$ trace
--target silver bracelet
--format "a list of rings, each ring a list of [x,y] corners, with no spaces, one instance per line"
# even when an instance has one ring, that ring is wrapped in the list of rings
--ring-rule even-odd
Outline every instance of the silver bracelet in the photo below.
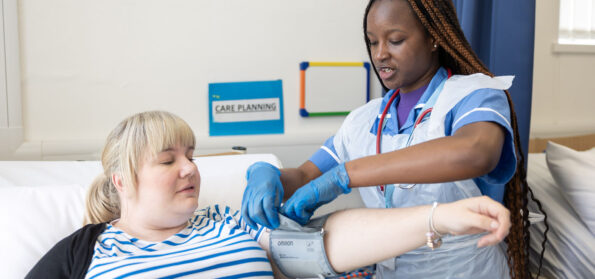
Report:
[[[434,202],[431,209],[428,219],[429,219],[429,230],[426,234],[427,240],[427,246],[431,248],[433,250],[440,247],[442,243],[442,236],[435,228],[433,224],[433,215],[434,211],[438,204],[437,202]]]

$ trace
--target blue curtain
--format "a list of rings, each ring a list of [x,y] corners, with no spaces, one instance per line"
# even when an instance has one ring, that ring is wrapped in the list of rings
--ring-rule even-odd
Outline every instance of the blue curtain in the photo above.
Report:
[[[526,158],[527,154],[530,125],[533,69],[535,17],[535,0],[454,0],[455,5],[461,26],[472,47],[479,57],[495,75],[516,75],[513,84],[509,91],[512,97],[518,121],[519,134],[521,139],[521,146]]]

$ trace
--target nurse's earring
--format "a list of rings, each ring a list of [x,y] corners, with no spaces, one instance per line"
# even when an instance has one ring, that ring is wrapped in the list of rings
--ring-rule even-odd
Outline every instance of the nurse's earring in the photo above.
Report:
[[[436,43],[432,46],[435,48],[437,48],[438,47]]]

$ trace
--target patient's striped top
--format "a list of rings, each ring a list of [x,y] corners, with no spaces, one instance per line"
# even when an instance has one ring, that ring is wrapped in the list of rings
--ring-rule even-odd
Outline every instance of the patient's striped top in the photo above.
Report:
[[[228,207],[215,206],[197,210],[191,219],[188,226],[178,233],[161,242],[154,242],[144,241],[130,236],[119,229],[108,224],[106,229],[98,238],[95,245],[93,258],[85,278],[175,278],[179,277],[198,278],[271,278],[273,274],[265,252],[256,241],[263,231],[262,227],[258,230],[252,230],[243,221],[238,211],[233,211]]]

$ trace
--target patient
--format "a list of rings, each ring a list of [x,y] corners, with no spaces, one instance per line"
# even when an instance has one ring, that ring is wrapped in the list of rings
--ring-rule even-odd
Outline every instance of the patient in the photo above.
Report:
[[[168,112],[153,111],[136,114],[122,121],[108,136],[102,156],[103,173],[92,184],[87,199],[86,225],[56,244],[30,271],[26,278],[55,278],[178,277],[185,276],[205,278],[234,277],[272,277],[274,273],[267,254],[269,233],[263,226],[253,231],[242,219],[239,213],[223,206],[197,210],[201,175],[192,160],[195,146],[195,138],[191,129],[182,119]],[[485,196],[431,207],[430,205],[411,208],[373,209],[353,209],[334,213],[326,220],[324,237],[327,259],[335,271],[342,272],[390,258],[425,245],[427,231],[439,234],[467,234],[487,232],[478,242],[478,246],[494,245],[505,237],[510,226],[509,213],[503,206]]]

